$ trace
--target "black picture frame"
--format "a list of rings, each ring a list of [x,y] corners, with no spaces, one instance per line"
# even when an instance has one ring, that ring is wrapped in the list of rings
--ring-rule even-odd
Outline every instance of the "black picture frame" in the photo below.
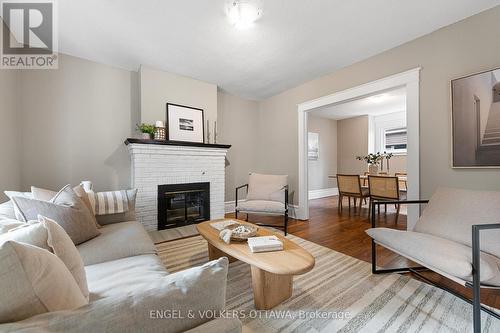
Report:
[[[204,122],[205,124],[204,115],[204,111],[203,109],[181,104],[171,103],[166,103],[166,134],[167,140],[173,141],[190,142],[205,143],[205,129]],[[191,140],[183,140],[176,137],[172,135],[172,127],[171,118],[170,118],[173,107],[177,108],[181,108],[189,110],[193,110],[201,112],[201,135],[202,139],[201,141]]]

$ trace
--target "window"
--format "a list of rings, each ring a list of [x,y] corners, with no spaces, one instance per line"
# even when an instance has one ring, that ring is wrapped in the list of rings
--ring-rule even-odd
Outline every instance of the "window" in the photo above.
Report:
[[[397,128],[395,129],[391,129],[385,130],[384,137],[385,142],[384,143],[384,150],[388,152],[395,153],[407,153],[407,128]]]

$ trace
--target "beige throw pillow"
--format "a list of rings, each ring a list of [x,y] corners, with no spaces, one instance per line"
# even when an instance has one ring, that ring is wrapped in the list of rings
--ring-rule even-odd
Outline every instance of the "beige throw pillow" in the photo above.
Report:
[[[62,227],[54,221],[40,215],[38,215],[38,221],[31,221],[0,235],[0,244],[10,240],[35,246],[45,249],[55,254],[62,261],[73,276],[85,298],[88,299],[89,293],[83,261],[78,251],[72,241]]]
[[[34,186],[31,187],[31,192],[34,199],[45,201],[50,201],[59,193],[54,191],[46,189],[39,188]],[[81,184],[76,186],[72,188],[75,193],[83,202],[92,214],[94,214],[92,205],[87,194]],[[101,227],[96,220],[96,225],[99,229]]]
[[[0,323],[19,321],[41,313],[63,310],[72,310],[88,304],[71,274],[61,260],[56,255],[38,247],[13,241],[8,241],[0,245],[0,277]]]
[[[38,215],[46,216],[59,224],[67,233],[75,245],[80,244],[99,235],[100,233],[96,226],[95,216],[91,213],[80,198],[76,194],[68,184],[52,198],[51,201],[45,201],[18,197],[14,197],[12,201],[22,214],[22,220],[25,222],[37,219]]]

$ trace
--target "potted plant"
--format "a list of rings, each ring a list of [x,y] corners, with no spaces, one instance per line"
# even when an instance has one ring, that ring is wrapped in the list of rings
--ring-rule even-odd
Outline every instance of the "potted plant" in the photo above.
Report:
[[[155,130],[155,129],[154,125],[152,125],[143,123],[141,124],[137,124],[137,129],[141,134],[141,138],[144,139],[150,140],[154,134]]]
[[[371,153],[367,155],[363,156],[356,156],[356,159],[362,161],[364,160],[368,165],[369,173],[372,175],[377,175],[378,173],[378,164],[383,158],[382,154],[379,152],[375,153]]]

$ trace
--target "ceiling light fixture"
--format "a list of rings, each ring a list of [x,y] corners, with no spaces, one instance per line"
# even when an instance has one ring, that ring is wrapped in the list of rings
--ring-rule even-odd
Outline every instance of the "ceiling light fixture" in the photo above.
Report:
[[[246,29],[252,26],[255,21],[262,15],[262,10],[255,1],[243,0],[233,0],[228,2],[226,12],[229,20],[232,25],[239,29]]]

